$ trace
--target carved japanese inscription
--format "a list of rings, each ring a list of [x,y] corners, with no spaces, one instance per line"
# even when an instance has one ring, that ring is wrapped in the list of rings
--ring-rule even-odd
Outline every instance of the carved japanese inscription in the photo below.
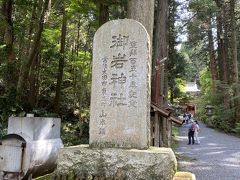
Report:
[[[90,145],[93,147],[110,147],[133,148],[145,149],[149,147],[149,126],[150,122],[149,118],[150,102],[150,66],[151,68],[150,56],[149,37],[144,27],[138,21],[127,19],[110,21],[99,28],[94,37],[93,48],[93,61],[92,84],[90,127]]]

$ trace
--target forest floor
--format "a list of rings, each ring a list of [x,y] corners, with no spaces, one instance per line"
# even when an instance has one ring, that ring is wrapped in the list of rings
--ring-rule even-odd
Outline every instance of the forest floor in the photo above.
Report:
[[[201,141],[200,145],[188,145],[188,140],[187,135],[188,129],[183,125],[180,129],[179,136],[178,134],[177,138],[179,145],[176,150],[176,154],[178,161],[178,171],[187,171],[191,172],[195,174],[197,180],[240,180],[240,138],[225,134],[210,128],[209,128],[204,124],[200,122],[201,133],[199,133],[200,141]]]

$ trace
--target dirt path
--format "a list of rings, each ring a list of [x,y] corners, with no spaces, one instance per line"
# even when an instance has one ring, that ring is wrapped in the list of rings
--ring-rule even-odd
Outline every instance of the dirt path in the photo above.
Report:
[[[200,145],[187,145],[188,142],[187,137],[187,128],[183,126],[180,130],[180,133],[178,137],[179,143],[179,147],[176,152],[179,157],[178,161],[179,165],[178,169],[182,171],[189,171],[195,174],[197,180],[240,180],[240,138],[224,134],[212,129],[208,128],[204,124],[200,122],[201,131],[199,135],[201,143]]]

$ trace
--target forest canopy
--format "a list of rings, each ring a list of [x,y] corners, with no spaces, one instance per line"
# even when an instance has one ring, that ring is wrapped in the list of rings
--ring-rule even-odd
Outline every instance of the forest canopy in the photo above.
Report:
[[[77,144],[83,136],[83,141],[87,141],[91,87],[92,45],[94,34],[99,27],[109,20],[127,18],[131,12],[131,3],[137,3],[137,1],[117,0],[0,0],[0,96],[0,135],[5,134],[8,116],[23,116],[27,113],[33,113],[37,116],[61,117],[64,123],[63,128],[67,144]],[[182,86],[189,81],[196,81],[201,87],[201,96],[199,103],[198,117],[215,127],[231,132],[240,132],[240,101],[238,73],[239,53],[238,49],[240,33],[239,13],[239,3],[233,0],[189,0],[155,0],[154,11],[152,64],[152,100],[162,106],[166,104],[175,104],[184,99],[192,99],[189,95],[183,93]],[[208,104],[215,106],[215,113],[210,121],[204,113],[204,107]],[[159,66],[157,62],[167,56],[167,61],[159,67],[162,68],[157,72],[155,66]],[[161,73],[159,83],[160,87],[156,89],[156,73]],[[154,97],[158,89],[160,97]],[[184,36],[185,40],[180,39]]]

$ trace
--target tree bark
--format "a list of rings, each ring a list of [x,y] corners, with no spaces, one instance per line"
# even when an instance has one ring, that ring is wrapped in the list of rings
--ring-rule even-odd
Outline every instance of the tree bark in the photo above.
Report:
[[[35,107],[36,105],[37,96],[38,88],[38,78],[39,62],[39,57],[38,55],[34,58],[36,58],[33,62],[31,68],[31,70],[29,78],[29,91],[28,102],[29,106],[31,109]]]
[[[6,54],[5,53],[4,58],[2,57],[0,61],[0,65],[2,64],[4,59],[6,60],[6,68],[5,68],[3,80],[4,80],[6,84],[5,88],[6,92],[14,91],[15,93],[16,87],[17,72],[16,67],[16,57],[14,47],[14,29],[12,17],[13,15],[13,0],[3,0],[2,3],[1,16],[2,24],[1,22],[0,33],[0,45],[5,45],[5,46],[4,50]]]
[[[4,21],[3,23],[7,24],[2,28],[0,29],[3,30],[4,34],[2,37],[4,37],[4,41],[6,44],[6,48],[7,58],[9,63],[13,63],[15,60],[15,56],[14,49],[13,44],[14,46],[14,36],[13,23],[12,18],[13,4],[13,0],[3,0],[2,7],[2,13]]]
[[[63,77],[63,73],[65,57],[65,44],[66,40],[67,26],[67,17],[65,9],[64,8],[63,12],[62,33],[61,36],[61,40],[60,57],[59,64],[58,75],[56,88],[56,92],[54,102],[54,111],[55,113],[59,113],[60,98],[61,92],[61,88]]]
[[[218,59],[219,75],[219,79],[222,81],[224,86],[227,86],[228,84],[228,80],[227,71],[228,73],[227,62],[226,45],[225,46],[226,37],[223,30],[224,24],[223,16],[224,8],[225,4],[220,0],[215,0],[216,3],[219,9],[217,17],[217,31],[218,49]],[[228,93],[226,90],[226,88],[220,87],[219,86],[219,90],[222,92],[223,96],[223,102],[225,107],[228,108],[229,108],[229,100]]]
[[[156,18],[155,16],[156,21],[155,26],[154,41],[154,45],[153,62],[155,62],[155,67],[159,68],[158,74],[159,73],[158,77],[160,77],[159,80],[160,87],[156,87],[156,90],[160,91],[154,95],[158,94],[161,96],[157,97],[155,95],[155,103],[160,104],[161,106],[164,104],[163,100],[164,94],[163,90],[164,84],[164,77],[165,79],[164,72],[164,61],[160,61],[167,57],[168,52],[167,51],[167,25],[168,5],[168,0],[158,0],[158,4],[156,12]]]
[[[220,0],[215,0],[216,3],[218,8],[217,19],[216,17],[217,23],[217,40],[218,46],[217,50],[218,54],[217,59],[219,70],[219,79],[223,81],[224,80],[223,73],[224,75],[223,71],[224,73],[223,66],[223,59],[222,61],[223,55],[222,51],[223,45],[222,46],[223,41],[220,39],[223,39],[224,35],[223,34],[223,28],[222,11],[222,6],[223,6]]]
[[[149,35],[150,39],[150,58],[151,60],[152,50],[152,38],[153,34],[154,16],[154,6],[155,0],[141,0],[139,3],[139,0],[129,0],[128,3],[127,13],[127,17],[130,19],[133,19],[141,23],[146,29]],[[159,130],[157,133],[156,130],[159,126],[159,117],[156,111],[155,114],[155,119],[154,117],[155,122],[151,124],[151,125],[156,127],[153,127],[150,129],[153,130],[154,128],[154,144],[156,143],[159,147],[159,143],[158,139],[159,135]],[[150,63],[150,67],[152,66]],[[156,140],[156,136],[157,134],[157,138]],[[150,132],[151,134],[153,133],[151,132]]]
[[[20,100],[24,98],[26,85],[28,81],[28,77],[30,70],[30,68],[33,62],[37,55],[38,49],[40,44],[40,40],[42,35],[43,30],[46,19],[45,15],[49,7],[50,2],[51,2],[50,0],[46,0],[44,3],[43,8],[40,19],[38,25],[37,31],[35,35],[34,40],[33,46],[30,51],[29,56],[25,59],[27,60],[23,60],[21,68],[20,76],[18,82],[17,88],[18,98]]]
[[[212,77],[213,85],[212,89],[214,94],[216,91],[216,85],[215,85],[217,78],[218,80],[217,72],[216,59],[214,49],[213,35],[212,28],[211,18],[210,17],[208,21],[209,27],[207,31],[208,35],[208,48],[210,60],[210,69]]]
[[[175,81],[173,78],[169,77],[170,76],[168,71],[170,71],[167,69],[172,69],[172,65],[170,65],[173,60],[174,62],[174,58],[176,54],[176,48],[175,50],[176,42],[176,33],[174,29],[175,29],[175,19],[177,8],[177,6],[175,0],[171,0],[169,1],[169,5],[168,26],[168,59],[166,67],[167,67],[166,69],[165,76],[167,77],[169,84],[168,82],[169,89],[172,95],[170,96],[172,97],[171,102],[173,102],[174,91]]]
[[[32,109],[36,106],[38,87],[38,75],[39,65],[39,48],[37,48],[38,50],[35,57],[34,58],[30,68],[29,79],[29,87],[28,102],[27,102],[30,109]],[[35,26],[38,22],[38,18],[37,15],[39,15],[40,16],[42,8],[42,5],[43,1],[41,0],[34,0],[32,9],[32,13],[30,21],[29,28],[27,36],[27,42],[25,45],[25,50],[26,48],[24,55],[25,58],[28,57],[31,49],[31,43],[34,39],[33,38],[35,27]],[[36,7],[39,6],[39,9]]]
[[[154,84],[155,88],[155,100],[156,104],[158,104],[162,107],[164,106],[165,102],[164,85],[165,87],[165,65],[164,65],[167,58],[168,53],[167,48],[167,27],[168,5],[168,0],[158,0],[158,1],[155,19],[155,24],[154,43],[153,60],[155,63],[155,67],[159,69],[158,71],[155,70],[156,77],[155,81],[156,83]],[[160,119],[158,119],[158,123],[160,126],[161,139],[160,140],[160,145],[166,145],[166,141],[169,141],[166,139],[167,135],[166,136],[167,131],[166,126],[167,120],[166,118],[160,117]],[[158,135],[159,137],[159,133],[155,135],[157,136]],[[159,121],[163,121],[160,124]]]
[[[37,14],[40,14],[41,13],[41,8],[39,7],[40,9],[38,9],[39,13],[37,13],[37,5],[44,3],[42,1],[43,0],[40,0],[40,2],[37,1],[39,0],[35,0],[34,3],[32,11],[32,14],[30,23],[28,33],[28,43],[26,47],[26,55],[24,56],[28,57],[30,52],[31,44],[31,43],[33,40],[34,29],[36,24],[38,23],[37,20]]]
[[[237,44],[236,31],[236,27],[235,10],[235,0],[231,0],[230,3],[230,7],[231,25],[231,31],[232,29],[231,36],[231,40],[232,48],[231,48],[233,67],[233,74],[232,72],[233,80],[233,85],[234,95],[235,101],[234,99],[235,115],[235,124],[240,122],[240,111],[239,107],[240,103],[239,83],[238,74],[238,67],[237,50]]]
[[[108,5],[105,4],[101,2],[99,4],[99,27],[105,23],[109,20],[109,9]]]
[[[135,19],[135,20],[140,22],[146,29],[150,37],[150,41],[152,45],[153,28],[154,20],[154,5],[155,1],[153,0],[141,0],[141,2],[138,1],[140,0],[129,0],[128,3],[128,10],[127,15],[129,19]]]
[[[224,74],[224,81],[229,84],[231,83],[231,74],[229,70],[231,69],[230,56],[229,52],[230,46],[229,41],[230,37],[229,35],[231,31],[230,26],[230,14],[229,10],[230,11],[228,3],[225,1],[222,8],[223,8],[223,14],[222,18],[223,26],[223,36],[224,34],[223,43],[223,50],[224,60],[223,64]]]

